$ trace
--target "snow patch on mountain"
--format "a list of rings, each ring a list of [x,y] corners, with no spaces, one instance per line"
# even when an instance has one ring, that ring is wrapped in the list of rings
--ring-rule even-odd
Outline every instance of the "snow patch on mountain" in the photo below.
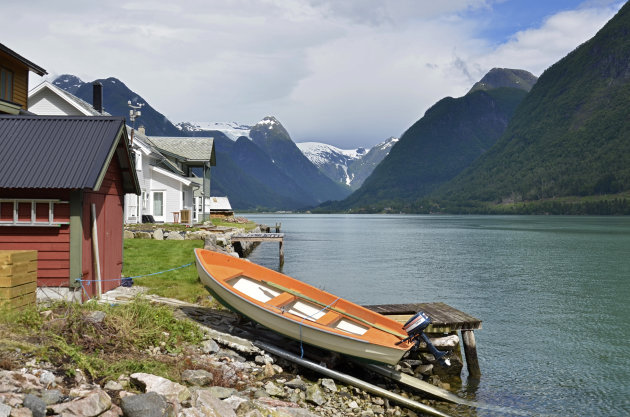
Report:
[[[182,131],[187,132],[219,131],[234,141],[242,136],[249,137],[251,126],[246,125],[235,122],[181,122],[176,124],[177,128]]]
[[[360,148],[349,150],[341,149],[332,145],[316,142],[300,142],[302,143],[295,143],[303,154],[316,165],[320,165],[324,163],[329,162],[332,160],[341,160],[345,159],[350,160],[358,159],[366,153],[365,148]]]

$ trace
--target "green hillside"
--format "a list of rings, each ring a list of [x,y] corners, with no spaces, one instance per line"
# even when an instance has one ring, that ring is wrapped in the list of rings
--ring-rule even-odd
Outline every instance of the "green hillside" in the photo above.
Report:
[[[488,91],[476,91],[459,98],[444,98],[428,110],[425,115],[407,130],[385,158],[365,181],[362,187],[342,202],[330,204],[325,208],[335,210],[378,211],[386,207],[402,207],[428,194],[441,184],[450,180],[491,147],[504,131],[514,110],[526,94],[523,90],[512,88],[501,88]]]
[[[555,199],[558,204],[571,206],[566,198],[591,196],[613,195],[630,189],[630,4],[626,4],[595,36],[544,72],[516,112],[504,134],[492,149],[477,160],[454,180],[440,189],[432,197],[433,201],[452,210],[466,211],[466,207],[487,207],[491,205],[536,202],[548,207]]]

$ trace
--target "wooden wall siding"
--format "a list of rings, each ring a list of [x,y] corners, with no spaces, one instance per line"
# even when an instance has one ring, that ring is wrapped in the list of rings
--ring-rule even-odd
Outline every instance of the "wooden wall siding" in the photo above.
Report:
[[[4,226],[0,227],[0,250],[38,250],[38,286],[68,286],[69,278],[69,247],[70,237],[68,224],[60,227],[22,227]]]
[[[102,289],[103,293],[119,286],[123,262],[123,211],[124,193],[122,189],[122,172],[115,158],[109,167],[99,191],[84,193],[83,220],[84,237],[82,250],[83,262],[83,280],[93,280],[97,278],[93,265],[93,250],[90,238],[92,234],[92,225],[91,204],[95,204],[97,220],[99,252],[99,258],[101,269]],[[97,288],[94,282],[85,288],[90,297],[97,295]]]
[[[28,74],[29,72],[28,67],[19,61],[12,57],[3,53],[0,53],[0,66],[1,66],[13,72],[13,78],[14,82],[13,89],[13,102],[20,105],[23,109],[27,109],[28,83]]]
[[[83,113],[61,98],[47,89],[44,89],[29,99],[29,111],[39,115],[83,115]]]

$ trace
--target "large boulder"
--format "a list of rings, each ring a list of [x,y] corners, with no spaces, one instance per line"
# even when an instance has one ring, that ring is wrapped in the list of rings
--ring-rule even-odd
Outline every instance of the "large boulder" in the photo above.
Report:
[[[65,416],[77,416],[94,417],[99,415],[110,409],[112,405],[111,399],[107,393],[101,389],[97,389],[84,397],[70,402],[66,402],[50,406],[49,408],[53,410],[54,414],[57,414]]]

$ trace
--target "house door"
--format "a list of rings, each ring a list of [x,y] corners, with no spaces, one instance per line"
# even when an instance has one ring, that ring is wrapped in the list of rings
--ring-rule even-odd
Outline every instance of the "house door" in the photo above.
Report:
[[[154,220],[157,222],[165,222],[165,216],[164,211],[165,209],[164,192],[160,191],[154,191],[152,194],[152,209]]]

